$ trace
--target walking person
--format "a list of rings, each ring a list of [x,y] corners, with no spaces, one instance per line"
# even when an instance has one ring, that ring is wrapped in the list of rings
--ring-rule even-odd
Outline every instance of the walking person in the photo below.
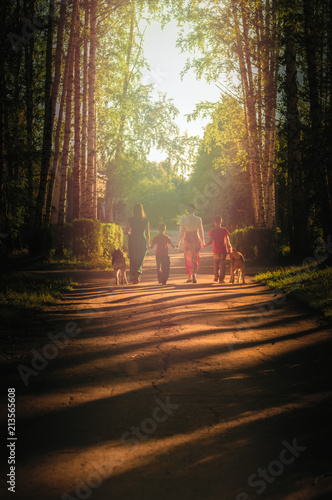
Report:
[[[229,234],[230,234],[226,228],[222,226],[222,219],[220,216],[216,216],[214,219],[215,228],[211,229],[209,233],[210,240],[204,245],[204,249],[205,248],[213,243],[214,269],[214,282],[224,283],[225,276],[226,272],[226,261],[227,253],[231,252],[231,245],[229,239]]]
[[[146,255],[147,249],[150,245],[150,235],[149,222],[145,215],[143,207],[140,203],[134,204],[133,212],[133,216],[129,218],[126,227],[125,232],[128,236],[128,245],[130,265],[130,281],[136,284],[140,281],[144,259]]]
[[[196,208],[196,204],[188,204],[188,210],[189,214],[185,216],[181,219],[178,240],[176,248],[177,250],[183,238],[183,250],[185,258],[186,272],[188,276],[187,282],[197,283],[197,274],[200,262],[200,250],[204,243],[204,232],[201,218],[195,215]]]
[[[176,248],[173,244],[169,236],[165,234],[166,229],[166,225],[164,223],[160,223],[158,228],[159,234],[152,239],[152,245],[148,248],[152,249],[156,244],[156,258],[157,272],[158,282],[164,285],[166,284],[169,277],[170,265],[170,258],[168,254],[168,244],[174,249]]]

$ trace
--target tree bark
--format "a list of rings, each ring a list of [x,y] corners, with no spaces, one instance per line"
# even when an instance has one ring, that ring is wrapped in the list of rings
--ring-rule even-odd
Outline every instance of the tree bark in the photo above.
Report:
[[[287,106],[287,119],[288,162],[290,197],[290,204],[289,209],[291,216],[290,233],[290,241],[291,253],[295,256],[301,257],[305,252],[307,244],[306,237],[306,224],[303,194],[301,157],[300,146],[300,125],[298,109],[298,99],[297,78],[296,47],[294,35],[290,32],[292,24],[291,22],[285,29],[286,45],[286,50],[285,54],[286,64],[286,84]]]
[[[33,133],[33,83],[34,75],[33,66],[34,36],[25,44],[24,50],[25,56],[25,71],[26,93],[26,120],[27,146],[28,152],[26,161],[27,177],[28,218],[30,226],[33,227],[34,207],[34,196],[33,173],[34,140]],[[26,1],[24,3],[24,14],[26,18],[32,18],[34,13],[34,4],[28,8]]]
[[[94,212],[94,201],[95,191],[94,187],[95,179],[94,169],[95,161],[95,135],[96,131],[95,126],[95,97],[96,75],[96,32],[97,4],[97,0],[91,0],[90,9],[90,49],[89,66],[88,83],[89,87],[88,92],[88,143],[87,147],[88,151],[87,158],[87,180],[86,197],[87,217],[95,219],[96,215]]]
[[[82,129],[81,152],[81,183],[80,181],[81,189],[81,217],[87,217],[86,196],[86,161],[87,131],[87,88],[88,80],[87,82],[88,62],[88,39],[89,17],[89,5],[88,0],[85,0],[84,3],[85,14],[84,29],[84,44],[83,67],[83,81],[82,104]]]
[[[65,222],[67,194],[67,183],[69,163],[69,152],[71,132],[72,97],[73,85],[73,73],[74,53],[73,49],[70,54],[68,54],[69,59],[68,84],[66,95],[66,105],[65,126],[62,158],[61,167],[61,180],[59,204],[58,222],[59,226],[63,226]]]
[[[60,147],[62,127],[65,104],[67,95],[69,72],[72,64],[73,50],[73,33],[72,31],[69,40],[63,80],[62,85],[62,91],[55,137],[54,144],[54,152],[52,168],[48,186],[47,198],[46,205],[45,224],[48,225],[51,218],[53,198],[56,178],[58,173],[58,169],[60,152]]]
[[[319,183],[318,192],[321,210],[321,220],[325,239],[331,234],[332,216],[332,205],[330,196],[329,179],[326,162],[325,145],[323,139],[322,112],[319,98],[317,68],[316,51],[318,43],[315,33],[316,30],[314,20],[314,4],[312,0],[304,0],[305,34],[305,42],[308,71],[311,129],[311,154],[314,170],[317,174]]]
[[[50,0],[49,7],[49,14],[47,35],[46,56],[45,93],[44,101],[45,103],[43,137],[42,155],[39,187],[36,205],[34,227],[34,235],[32,241],[32,253],[38,253],[40,245],[40,229],[42,225],[42,218],[45,199],[46,189],[49,171],[52,146],[52,100],[51,96],[52,82],[52,62],[53,58],[52,49],[53,41],[54,7],[54,0]]]
[[[75,87],[75,123],[74,150],[73,185],[73,219],[77,219],[80,218],[81,195],[80,178],[81,177],[80,170],[80,147],[81,149],[80,139],[81,135],[80,122],[81,93],[80,88],[80,50],[81,46],[80,31],[80,21],[78,0],[75,0],[74,4],[75,18],[75,72],[75,79],[74,83]]]
[[[265,219],[263,199],[262,180],[259,155],[259,146],[255,94],[253,79],[251,58],[250,54],[248,30],[245,11],[243,1],[241,3],[242,26],[243,34],[243,41],[242,43],[240,25],[237,10],[238,3],[234,0],[232,0],[233,13],[237,43],[237,51],[239,59],[241,79],[244,90],[244,97],[246,109],[246,114],[248,121],[248,134],[249,156],[248,160],[250,164],[251,176],[251,187],[253,195],[253,202],[255,209],[255,222],[258,227],[264,227],[265,223]]]

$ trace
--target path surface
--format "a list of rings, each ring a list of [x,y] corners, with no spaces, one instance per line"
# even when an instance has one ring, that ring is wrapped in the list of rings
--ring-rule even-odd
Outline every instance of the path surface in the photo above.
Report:
[[[229,500],[267,499],[327,500],[332,498],[331,433],[331,332],[322,320],[292,301],[263,286],[252,283],[250,276],[246,285],[214,284],[211,279],[212,253],[204,252],[197,285],[185,283],[183,254],[172,254],[171,278],[166,286],[156,284],[153,254],[147,256],[142,283],[116,288],[109,272],[72,272],[78,286],[33,325],[28,325],[24,338],[17,339],[20,358],[15,359],[9,375],[17,393],[17,493],[3,498],[55,500],[77,498],[99,500]],[[52,357],[45,368],[36,370],[27,380],[27,388],[18,376],[17,362],[32,368],[31,348]],[[57,338],[58,350],[48,336],[50,332]],[[66,330],[74,335],[70,339],[60,333]]]

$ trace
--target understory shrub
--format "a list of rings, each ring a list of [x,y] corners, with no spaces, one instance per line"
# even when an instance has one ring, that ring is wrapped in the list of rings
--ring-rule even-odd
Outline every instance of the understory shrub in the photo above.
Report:
[[[103,251],[103,256],[111,259],[111,255],[114,249],[123,249],[123,231],[122,226],[114,223],[103,223],[102,226],[103,239],[102,243]]]
[[[117,248],[123,249],[123,230],[121,225],[114,223],[101,223],[100,221],[91,219],[76,219],[71,223],[66,223],[62,228],[56,224],[51,225],[51,242],[49,248],[49,253],[51,253],[53,248],[53,253],[63,255],[72,256],[78,259],[88,261],[105,258],[110,260],[113,250]]]
[[[123,227],[115,223],[102,223],[98,220],[86,219],[75,219],[72,224],[73,246],[73,252],[75,257],[82,257],[86,259],[107,257],[109,260],[113,251],[116,248],[123,249]]]
[[[102,246],[103,234],[101,222],[92,219],[74,219],[72,224],[73,232],[72,230],[73,242],[73,250],[74,256],[88,259],[103,256],[103,250]]]
[[[261,228],[247,227],[242,229],[238,229],[231,233],[230,238],[232,245],[245,256],[245,258],[255,261],[265,262],[273,260],[277,254],[277,238],[276,233],[273,229]]]

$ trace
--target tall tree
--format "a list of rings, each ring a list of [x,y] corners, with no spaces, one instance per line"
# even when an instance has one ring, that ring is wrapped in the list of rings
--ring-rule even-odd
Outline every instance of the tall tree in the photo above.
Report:
[[[125,124],[128,113],[128,108],[127,95],[130,82],[131,72],[131,61],[134,43],[135,39],[134,34],[136,19],[135,1],[133,0],[131,2],[130,27],[126,55],[122,92],[120,103],[120,120],[116,144],[114,160],[109,163],[108,171],[107,173],[108,177],[106,185],[106,220],[111,221],[114,198],[112,195],[112,191],[114,180],[112,177],[118,169],[123,146]]]
[[[306,220],[304,216],[305,210],[303,194],[303,180],[300,141],[301,128],[299,119],[298,100],[297,70],[296,55],[296,45],[294,31],[294,20],[292,13],[288,12],[288,17],[285,21],[284,33],[285,39],[286,88],[287,102],[287,149],[288,153],[289,199],[290,205],[289,210],[290,216],[290,242],[291,250],[294,255],[303,255],[306,251],[307,233]]]
[[[52,141],[53,123],[52,119],[53,115],[52,104],[52,80],[53,58],[52,50],[53,44],[53,32],[54,22],[55,4],[54,0],[49,0],[49,2],[47,36],[46,53],[46,68],[44,92],[45,92],[44,105],[44,115],[43,138],[42,155],[39,187],[36,204],[34,226],[34,235],[32,243],[33,254],[34,253],[39,251],[39,239],[40,229],[42,225],[42,220],[46,189],[49,171],[52,146]]]
[[[61,95],[60,104],[58,113],[56,113],[57,101],[61,78],[61,72],[63,56],[63,41],[66,16],[66,1],[61,1],[60,13],[58,22],[57,37],[57,45],[56,45],[54,78],[52,88],[52,129],[57,118],[54,142],[54,150],[52,162],[52,166],[49,177],[47,189],[45,214],[44,221],[45,226],[48,226],[51,218],[52,205],[54,190],[54,185],[58,170],[58,163],[60,148],[60,137],[62,129],[63,112],[66,93],[63,91]],[[63,88],[66,89],[69,69],[69,58],[67,58],[65,66],[63,81]],[[71,32],[68,45],[68,51],[70,53],[73,41],[73,33]]]
[[[61,179],[58,214],[58,223],[60,227],[64,226],[66,213],[67,189],[67,185],[69,165],[69,153],[71,133],[72,109],[73,76],[74,60],[74,47],[73,45],[67,55],[69,62],[68,72],[67,87],[62,90],[66,95],[66,100],[65,123],[62,159],[61,164]]]
[[[197,46],[203,55],[194,59],[186,68],[193,67],[199,77],[204,75],[211,81],[216,81],[227,74],[231,76],[229,86],[243,99],[247,134],[248,177],[250,181],[256,226],[276,227],[275,182],[275,151],[277,79],[278,71],[279,21],[276,0],[239,0],[225,0],[221,2],[209,1],[201,2],[197,0],[192,2],[191,7],[185,10],[187,20],[192,23],[193,29],[186,37],[182,37],[179,42],[183,50],[192,50]],[[234,75],[240,83],[237,88],[231,81]]]
[[[82,86],[83,84],[82,93],[82,126],[81,149],[81,177],[80,181],[81,193],[81,216],[85,217],[87,213],[86,200],[86,161],[87,129],[87,97],[88,83],[87,79],[88,67],[88,39],[89,17],[89,5],[88,0],[84,0],[84,21],[83,44],[83,79]]]
[[[86,198],[87,216],[94,219],[98,216],[95,210],[96,204],[94,201],[96,194],[94,187],[95,179],[95,170],[94,172],[96,150],[95,152],[95,136],[96,132],[95,119],[96,114],[95,110],[96,102],[96,57],[97,35],[97,28],[96,24],[97,20],[97,0],[90,0],[90,48],[89,59],[88,82],[88,115],[87,134],[88,138],[87,145],[87,168],[86,191]]]
[[[80,218],[81,206],[81,188],[80,184],[81,178],[80,166],[81,144],[81,92],[80,69],[81,45],[79,5],[78,1],[74,2],[75,15],[74,19],[75,25],[74,24],[75,50],[74,56],[75,58],[75,65],[74,63],[75,77],[74,83],[75,89],[75,102],[74,107],[75,113],[74,150],[73,182],[73,219],[76,219]]]
[[[327,157],[324,138],[322,122],[322,112],[319,92],[319,88],[316,52],[319,48],[316,31],[314,2],[311,0],[303,0],[304,13],[305,43],[307,65],[308,71],[310,113],[311,125],[311,154],[313,167],[319,180],[320,194],[321,203],[320,204],[320,214],[322,222],[324,237],[326,238],[331,234],[332,212],[332,208],[330,184],[327,168]]]

